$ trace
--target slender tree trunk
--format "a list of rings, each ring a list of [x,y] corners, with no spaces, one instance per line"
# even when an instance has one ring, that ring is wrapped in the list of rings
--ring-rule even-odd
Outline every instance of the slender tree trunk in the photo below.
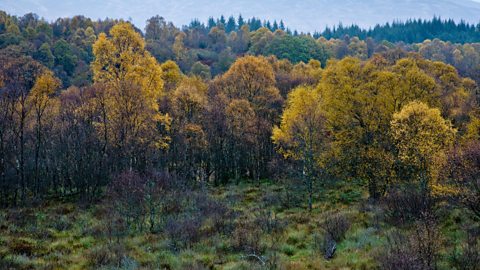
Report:
[[[313,182],[311,178],[312,177],[307,177],[309,178],[308,182],[309,184],[308,188],[309,198],[308,205],[310,213],[313,209]]]
[[[39,180],[39,160],[41,144],[41,127],[42,129],[41,122],[41,115],[37,113],[37,121],[36,138],[37,140],[35,150],[35,174],[34,179],[35,189],[35,196],[38,196],[40,187]]]
[[[21,194],[21,198],[22,202],[24,202],[26,197],[26,185],[25,181],[24,160],[24,149],[25,145],[24,132],[25,119],[26,117],[23,107],[22,109],[20,123],[20,137],[19,135],[20,143],[20,155],[19,166],[20,176]]]

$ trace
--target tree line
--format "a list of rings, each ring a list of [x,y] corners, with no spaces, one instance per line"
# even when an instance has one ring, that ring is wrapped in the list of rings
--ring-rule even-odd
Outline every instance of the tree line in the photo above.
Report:
[[[178,64],[183,73],[210,78],[225,73],[236,59],[246,54],[267,56],[274,55],[280,59],[287,59],[295,64],[299,62],[307,63],[311,59],[319,60],[324,68],[328,59],[334,58],[339,59],[349,56],[359,57],[364,60],[370,58],[373,54],[395,49],[411,52],[419,52],[427,59],[444,61],[455,66],[462,76],[474,78],[478,82],[476,68],[480,62],[480,54],[476,26],[435,18],[430,21],[415,20],[405,23],[394,23],[396,31],[380,36],[369,34],[358,27],[349,28],[340,27],[331,34],[326,30],[320,34],[299,33],[291,30],[281,21],[272,23],[255,18],[245,19],[241,16],[235,18],[231,16],[227,19],[223,16],[217,19],[210,18],[206,24],[196,20],[185,26],[179,27],[159,16],[154,16],[148,20],[144,31],[134,29],[144,37],[147,50],[160,62],[171,60]],[[0,11],[0,49],[10,54],[30,56],[52,70],[65,88],[71,85],[81,87],[93,83],[93,75],[89,67],[94,58],[92,46],[99,34],[103,32],[108,33],[111,27],[121,21],[109,19],[95,21],[82,16],[58,19],[53,22],[48,22],[33,14],[16,17]],[[415,25],[413,32],[420,37],[414,40],[404,36],[411,25]],[[457,37],[468,37],[468,42],[447,38],[447,34]],[[437,38],[442,40],[444,49],[432,48],[431,43],[438,47]],[[391,29],[390,23],[376,29]],[[457,29],[466,33],[455,33]],[[424,32],[431,33],[427,35],[419,34]],[[434,32],[430,29],[441,29]],[[432,42],[427,45],[426,40]]]
[[[464,21],[456,22],[452,19],[443,19],[436,16],[430,20],[422,19],[411,19],[404,21],[395,21],[391,23],[387,23],[382,25],[378,24],[371,28],[367,29],[363,29],[356,25],[344,26],[341,24],[333,28],[327,27],[324,31],[314,33],[313,36],[317,38],[322,36],[328,39],[335,38],[341,38],[345,36],[357,36],[362,39],[372,38],[377,41],[387,40],[391,42],[420,43],[427,39],[432,39],[437,38],[454,43],[469,43],[478,42],[480,38],[480,23],[476,24],[471,24]]]
[[[329,61],[324,69],[318,60],[295,64],[285,59],[251,55],[238,58],[225,73],[212,79],[193,74],[184,74],[176,62],[168,60],[160,64],[147,49],[148,44],[130,23],[118,23],[107,33],[100,33],[92,45],[93,60],[90,67],[93,83],[82,87],[72,86],[62,91],[62,83],[49,68],[28,56],[10,54],[9,50],[2,50],[0,74],[1,82],[0,161],[2,205],[17,204],[28,200],[70,196],[97,197],[113,177],[125,171],[144,173],[162,171],[176,174],[194,186],[210,183],[217,185],[249,179],[255,182],[287,170],[293,178],[303,179],[311,199],[314,185],[327,177],[341,179],[362,179],[372,199],[379,199],[392,187],[402,182],[419,183],[425,192],[444,192],[447,187],[440,177],[454,145],[461,155],[465,146],[478,141],[478,88],[475,81],[460,76],[455,68],[442,62],[426,60],[417,54],[378,53],[366,61],[353,57]]]

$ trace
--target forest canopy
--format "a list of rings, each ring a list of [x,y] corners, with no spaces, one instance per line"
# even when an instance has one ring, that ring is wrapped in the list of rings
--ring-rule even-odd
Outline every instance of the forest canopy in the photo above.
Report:
[[[429,21],[418,20],[382,25],[369,30],[342,26],[312,35],[289,30],[282,21],[273,23],[255,18],[212,18],[205,24],[196,20],[180,29],[160,16],[149,18],[144,32],[128,22],[117,20],[94,20],[81,16],[48,22],[31,13],[17,18],[0,11],[0,220],[0,245],[0,268],[14,269],[23,262],[33,268],[63,268],[78,256],[83,258],[79,268],[97,269],[105,266],[147,269],[208,269],[231,263],[240,269],[301,269],[324,265],[362,269],[433,269],[477,269],[480,262],[480,185],[479,180],[480,146],[480,26],[434,18]],[[31,210],[49,211],[53,221]],[[63,258],[42,258],[49,253]]]

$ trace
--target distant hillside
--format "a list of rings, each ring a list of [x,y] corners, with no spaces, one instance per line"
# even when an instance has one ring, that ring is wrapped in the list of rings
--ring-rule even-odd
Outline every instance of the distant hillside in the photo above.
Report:
[[[435,15],[444,18],[452,18],[458,21],[462,19],[471,23],[480,23],[480,3],[469,0],[369,0],[362,1],[352,0],[305,0],[301,1],[283,0],[248,0],[244,1],[232,0],[215,1],[209,0],[178,0],[174,1],[158,0],[143,0],[140,5],[136,0],[107,0],[103,1],[85,0],[80,2],[68,0],[64,1],[48,0],[43,1],[29,0],[1,0],[0,9],[19,15],[29,12],[34,12],[50,20],[60,17],[76,15],[80,14],[95,18],[103,18],[107,17],[131,19],[138,26],[143,27],[147,18],[157,14],[162,16],[178,25],[186,24],[195,17],[205,22],[210,16],[217,17],[221,15],[237,15],[241,13],[245,17],[253,16],[271,20],[284,20],[290,28],[305,31],[323,30],[327,25],[332,26],[341,22],[345,25],[355,23],[362,27],[368,27],[380,23],[390,22],[395,19],[405,20],[409,18],[431,18]]]

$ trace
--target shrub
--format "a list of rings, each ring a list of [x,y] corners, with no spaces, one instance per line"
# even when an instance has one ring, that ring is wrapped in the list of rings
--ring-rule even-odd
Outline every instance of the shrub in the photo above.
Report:
[[[314,248],[319,251],[324,255],[325,259],[332,259],[335,254],[338,242],[342,241],[345,237],[346,232],[348,231],[351,225],[350,221],[345,214],[339,213],[334,213],[328,215],[325,219],[320,225],[323,230],[323,232],[319,234],[314,234],[313,238],[314,242]]]
[[[467,241],[462,246],[460,250],[456,249],[454,255],[453,253],[451,258],[452,264],[456,269],[463,270],[477,270],[480,265],[480,228],[476,227],[477,228],[471,228],[467,230]]]
[[[288,256],[293,256],[296,252],[296,248],[293,246],[286,244],[282,245],[281,248],[282,252]]]
[[[35,252],[35,244],[32,240],[23,238],[15,238],[8,242],[8,246],[9,248],[13,254],[22,255],[32,256]]]
[[[200,196],[196,198],[196,206],[201,215],[206,218],[210,218],[212,220],[214,229],[216,232],[229,233],[233,229],[232,222],[235,218],[235,213],[222,201],[214,200],[208,196]]]
[[[146,214],[146,207],[144,201],[146,193],[146,179],[134,171],[126,171],[114,177],[107,189],[107,197],[113,206],[113,210],[116,211],[119,216],[123,218],[128,225],[144,225],[140,222]]]
[[[255,222],[262,231],[266,234],[272,235],[273,234],[277,235],[282,234],[287,226],[287,222],[281,219],[277,218],[277,217],[274,212],[266,210],[258,210],[254,212],[256,213],[256,215]]]
[[[279,196],[279,194],[272,192],[268,192],[264,195],[263,195],[261,199],[263,207],[267,208],[271,208],[275,207],[275,208],[279,207],[282,203],[281,196]]]
[[[429,213],[428,213],[423,216],[423,220],[417,223],[414,234],[411,238],[411,242],[412,241],[424,268],[425,270],[432,269],[436,269],[436,264],[438,257],[438,253],[440,248],[441,240],[440,231],[436,223],[435,217]]]
[[[244,218],[240,218],[233,232],[232,239],[233,248],[239,251],[258,253],[261,249],[260,242],[262,234],[261,229],[254,223],[249,221]]]
[[[120,267],[125,256],[126,251],[123,245],[119,244],[115,244],[107,246],[98,246],[93,248],[87,252],[86,257],[88,261],[89,266],[93,268],[98,268],[106,266],[115,266]]]
[[[455,148],[449,153],[447,162],[442,173],[443,178],[457,187],[459,191],[456,195],[461,203],[474,214],[480,220],[480,142],[471,142],[460,148]]]
[[[414,232],[408,235],[401,234],[395,231],[389,235],[386,247],[383,250],[377,257],[377,259],[382,269],[389,270],[431,270],[436,269],[436,264],[438,257],[439,243],[440,239],[438,231],[434,221],[430,216],[424,220],[416,223]]]
[[[165,227],[165,232],[169,238],[172,244],[174,249],[183,248],[181,247],[189,246],[196,242],[200,239],[200,231],[202,224],[203,219],[200,215],[192,214],[187,214],[174,218],[172,217],[167,220]]]
[[[391,190],[383,199],[383,203],[385,207],[387,220],[396,225],[403,225],[422,218],[427,213],[432,213],[434,203],[433,199],[426,196],[415,187],[408,186],[403,188],[398,187]]]
[[[387,244],[383,252],[377,255],[377,260],[382,269],[387,270],[422,270],[422,266],[420,261],[417,255],[415,250],[406,236],[395,231],[388,236],[387,240]]]
[[[51,222],[51,226],[58,231],[65,231],[71,228],[72,226],[72,224],[68,216],[63,215],[52,219]]]
[[[12,224],[18,227],[35,226],[37,223],[37,217],[33,208],[27,208],[29,209],[13,210],[7,211],[6,218],[7,223]]]
[[[338,213],[334,213],[336,214],[329,215],[321,225],[321,226],[328,235],[335,241],[339,242],[344,239],[346,233],[349,229],[351,225],[350,221],[349,220],[345,214]]]

